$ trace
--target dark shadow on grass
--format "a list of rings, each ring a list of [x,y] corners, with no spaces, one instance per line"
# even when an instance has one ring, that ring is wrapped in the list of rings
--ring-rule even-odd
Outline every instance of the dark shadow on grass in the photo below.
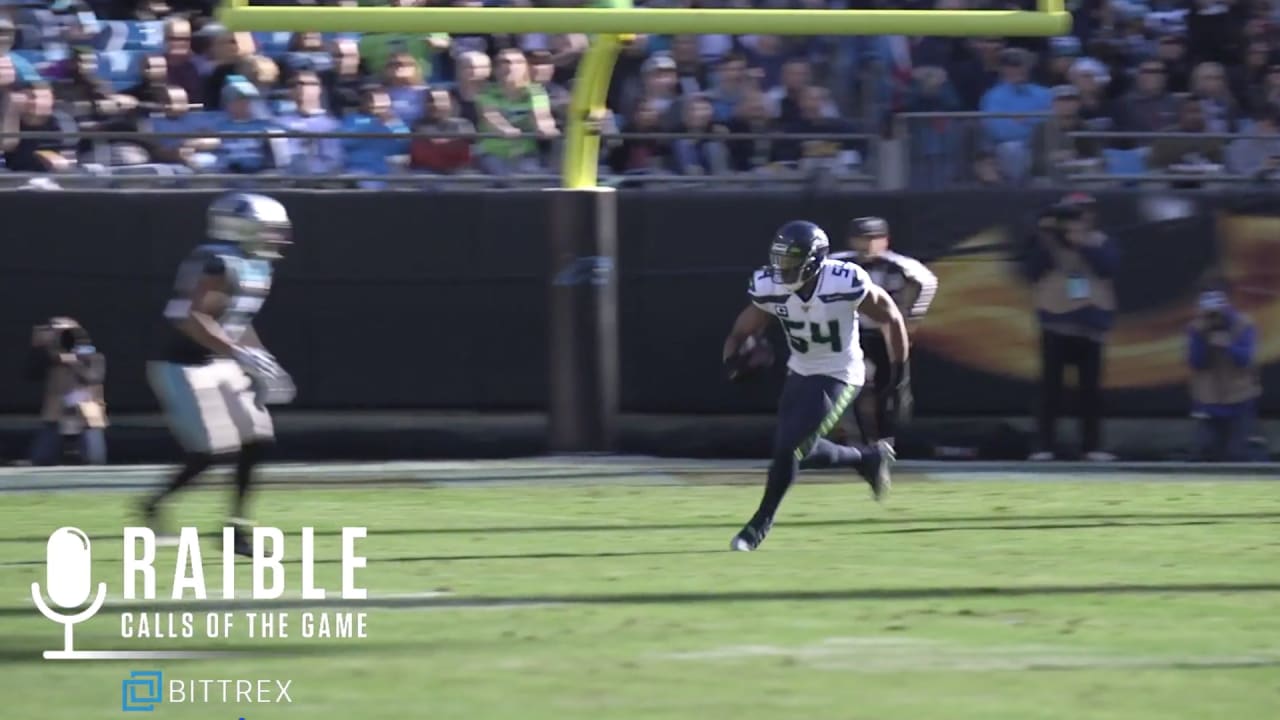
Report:
[[[780,522],[792,527],[818,527],[938,524],[1021,523],[1075,522],[1086,523],[1213,521],[1224,524],[1231,521],[1280,520],[1280,511],[1237,513],[1167,513],[1040,515],[995,515],[940,517],[915,516],[909,517],[882,517],[814,520],[801,518],[788,519],[784,516]],[[385,528],[370,528],[370,536],[411,536],[494,534],[518,534],[548,532],[628,532],[718,529],[739,530],[742,521],[729,517],[722,520],[673,523],[632,523],[566,525],[562,524],[501,526]],[[0,536],[0,543],[47,543],[48,536]],[[341,535],[341,528],[316,528],[316,537],[335,537]],[[217,533],[207,533],[208,538],[218,538]]]
[[[322,600],[283,599],[272,601],[234,600],[211,600],[161,604],[140,602],[114,604],[104,608],[103,613],[142,612],[190,610],[199,611],[331,608],[353,611],[368,609],[424,609],[514,608],[546,605],[672,605],[736,602],[831,602],[1041,597],[1098,595],[1121,596],[1280,593],[1280,583],[1130,584],[1084,585],[987,586],[904,588],[864,588],[833,590],[804,590],[654,593],[565,594],[499,596],[392,596],[349,602],[338,598]],[[25,607],[0,607],[0,617],[35,616],[34,610]]]
[[[1237,521],[1207,520],[1193,521],[1192,520],[1171,522],[1126,521],[1079,523],[1014,524],[1010,525],[984,525],[941,527],[914,527],[867,531],[863,534],[908,534],[973,531],[1012,531],[1045,530],[1086,529],[1148,527],[1175,527],[1221,525],[1233,524]]]

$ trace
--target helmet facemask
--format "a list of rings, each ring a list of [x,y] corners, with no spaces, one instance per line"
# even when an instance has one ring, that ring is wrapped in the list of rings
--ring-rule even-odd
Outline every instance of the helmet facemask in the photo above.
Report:
[[[814,277],[821,260],[809,254],[796,253],[797,247],[779,244],[774,246],[770,254],[770,267],[774,283],[791,291],[798,290]]]

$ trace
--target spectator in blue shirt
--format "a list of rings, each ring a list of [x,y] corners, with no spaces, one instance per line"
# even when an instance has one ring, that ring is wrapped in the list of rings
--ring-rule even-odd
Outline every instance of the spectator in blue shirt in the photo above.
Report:
[[[396,155],[407,155],[409,144],[409,128],[392,113],[390,100],[385,90],[379,86],[372,86],[364,89],[361,110],[344,118],[341,130],[346,133],[403,134],[404,138],[347,138],[343,140],[343,147],[347,160],[347,168],[357,173],[379,175],[391,174],[391,166],[387,158]]]
[[[983,95],[980,105],[981,111],[989,113],[1048,113],[1052,104],[1052,93],[1042,86],[1029,82],[1030,56],[1026,51],[1016,48],[1008,48],[1000,54],[1001,81]],[[1031,164],[1028,145],[1035,128],[1044,120],[1035,118],[992,118],[982,121],[986,138],[994,147],[997,159],[1005,176],[1015,179],[1023,179],[1029,174]]]
[[[257,88],[243,76],[229,76],[221,96],[226,114],[216,126],[217,133],[266,133],[277,129],[273,122],[263,119],[256,113],[256,107],[261,98]],[[242,174],[252,174],[275,168],[278,164],[272,142],[267,138],[227,138],[223,137],[217,150],[218,169],[223,172]]]
[[[426,89],[423,79],[421,67],[415,58],[407,52],[397,52],[390,57],[385,68],[384,81],[393,114],[407,126],[413,126],[424,114]]]
[[[280,124],[288,130],[297,132],[326,133],[336,132],[340,126],[339,121],[325,110],[322,104],[323,96],[319,78],[315,72],[303,71],[295,74],[292,84],[294,111],[279,118]],[[291,171],[298,174],[339,174],[342,170],[344,161],[342,143],[338,138],[293,138],[288,141]]]
[[[16,32],[13,22],[5,17],[0,17],[0,58],[8,59],[13,65],[18,81],[24,84],[30,84],[41,80],[41,75],[27,59],[11,52],[16,40]]]

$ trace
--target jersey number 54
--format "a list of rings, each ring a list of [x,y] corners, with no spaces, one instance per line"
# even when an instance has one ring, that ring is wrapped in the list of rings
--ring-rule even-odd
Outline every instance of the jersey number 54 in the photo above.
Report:
[[[840,325],[838,320],[833,319],[826,323],[826,334],[821,324],[814,322],[809,323],[798,321],[781,320],[783,326],[786,331],[791,348],[798,353],[808,353],[815,345],[829,345],[831,352],[838,353],[843,350],[840,331]],[[808,330],[808,338],[804,337],[806,326]]]

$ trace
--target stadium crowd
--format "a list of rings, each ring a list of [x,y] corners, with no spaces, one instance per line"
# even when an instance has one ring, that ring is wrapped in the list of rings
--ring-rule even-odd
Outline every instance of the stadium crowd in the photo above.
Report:
[[[875,139],[893,134],[909,142],[911,186],[1020,184],[1059,172],[1222,174],[1269,178],[1280,166],[1280,5],[1264,0],[1086,0],[1075,9],[1075,35],[1050,39],[726,36],[641,37],[624,49],[611,86],[605,133],[700,132],[685,139],[626,137],[609,141],[603,162],[612,173],[698,175],[765,173],[780,168],[858,171]],[[535,174],[553,172],[571,86],[588,38],[580,35],[383,35],[227,32],[213,21],[211,0],[0,0],[0,112],[4,165],[10,172],[68,172],[92,167],[165,174],[200,172],[307,175],[417,173]],[[907,7],[966,8],[993,7],[973,1],[677,0],[678,6]],[[1077,131],[1180,134],[1162,138],[1076,136]],[[288,132],[371,133],[382,137],[294,138]],[[903,114],[991,112],[980,120]],[[76,130],[120,132],[109,140],[81,139]],[[286,133],[271,139],[226,137],[225,133]],[[201,136],[183,139],[153,133],[191,133]]]

